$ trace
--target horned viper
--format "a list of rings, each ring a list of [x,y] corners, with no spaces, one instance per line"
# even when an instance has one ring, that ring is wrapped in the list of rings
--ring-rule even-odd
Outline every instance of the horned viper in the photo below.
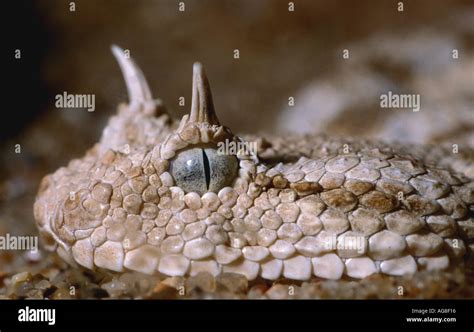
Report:
[[[73,160],[42,180],[34,207],[34,215],[45,245],[72,265],[121,272],[128,270],[170,276],[193,276],[204,270],[214,275],[226,272],[242,273],[249,280],[259,277],[272,281],[282,277],[295,280],[355,278],[361,279],[376,273],[397,276],[410,275],[422,270],[443,270],[463,263],[470,249],[474,233],[472,212],[474,207],[474,182],[461,171],[473,165],[442,147],[420,147],[311,135],[298,137],[235,135],[219,122],[215,112],[207,78],[200,63],[194,64],[191,112],[176,122],[165,112],[159,100],[154,100],[142,72],[117,46],[112,48],[125,77],[131,102],[119,106],[118,113],[110,119],[99,142],[90,149],[83,158]]]

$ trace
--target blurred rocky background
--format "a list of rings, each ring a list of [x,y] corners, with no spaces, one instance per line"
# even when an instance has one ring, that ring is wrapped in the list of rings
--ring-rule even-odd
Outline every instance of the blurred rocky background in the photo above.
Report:
[[[457,143],[462,148],[474,148],[474,3],[468,0],[416,0],[403,2],[403,11],[399,11],[399,1],[294,0],[294,11],[288,11],[289,0],[183,0],[186,9],[181,13],[178,0],[36,1],[18,1],[5,2],[3,13],[8,27],[2,49],[7,72],[0,135],[0,234],[36,234],[32,213],[32,206],[40,179],[75,157],[80,157],[100,136],[103,126],[118,104],[127,100],[126,89],[118,67],[110,51],[110,44],[116,44],[128,50],[144,72],[155,96],[163,100],[172,116],[178,118],[188,111],[190,104],[192,63],[199,60],[205,65],[212,87],[219,119],[238,133],[278,132],[315,133],[357,136],[416,143]],[[380,108],[380,95],[388,91],[421,95],[420,112]],[[56,109],[54,96],[66,92],[73,94],[95,94],[96,112]],[[32,257],[3,250],[0,254],[0,289],[3,277],[34,263]],[[185,106],[179,106],[178,98],[185,96]],[[234,59],[234,49],[239,49],[240,59]],[[349,50],[349,59],[343,59],[343,50]],[[294,106],[288,105],[289,97],[294,97]],[[453,50],[458,50],[458,59],[453,58]],[[18,49],[22,57],[15,58]]]

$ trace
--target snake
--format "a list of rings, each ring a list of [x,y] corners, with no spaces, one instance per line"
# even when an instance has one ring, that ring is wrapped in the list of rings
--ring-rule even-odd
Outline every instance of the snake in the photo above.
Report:
[[[313,278],[361,280],[375,274],[394,276],[409,276],[422,271],[443,271],[464,264],[471,253],[474,236],[474,182],[465,170],[473,166],[471,161],[443,146],[415,146],[317,134],[295,135],[236,135],[219,121],[214,107],[209,81],[200,62],[193,65],[191,111],[178,120],[171,117],[160,99],[154,99],[144,75],[133,59],[117,46],[112,46],[112,51],[123,72],[130,102],[120,104],[116,115],[110,118],[99,141],[81,158],[75,159],[42,179],[34,205],[34,217],[45,248],[56,253],[73,267],[122,273],[129,271],[169,277],[194,276],[204,271],[216,276],[222,273],[238,273],[248,279],[276,280],[280,278],[305,281]]]

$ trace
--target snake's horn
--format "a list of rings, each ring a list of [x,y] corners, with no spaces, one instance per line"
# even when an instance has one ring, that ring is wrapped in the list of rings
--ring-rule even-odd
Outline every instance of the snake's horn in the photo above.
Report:
[[[220,125],[219,121],[215,113],[209,82],[202,66],[201,63],[196,62],[193,66],[193,83],[192,98],[191,109],[188,122],[206,122],[212,125]]]
[[[113,54],[118,62],[125,80],[128,92],[130,104],[142,104],[147,103],[152,101],[152,97],[150,89],[142,71],[140,69],[130,57],[126,54],[124,50],[119,47],[115,45],[112,45],[111,48]]]

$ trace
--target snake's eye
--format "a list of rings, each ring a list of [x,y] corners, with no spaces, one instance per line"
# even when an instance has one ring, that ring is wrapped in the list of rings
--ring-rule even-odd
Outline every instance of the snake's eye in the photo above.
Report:
[[[185,192],[195,192],[201,195],[209,191],[215,192],[219,191],[223,187],[231,185],[237,174],[238,168],[238,161],[236,157],[232,155],[219,154],[215,148],[203,147],[196,147],[181,151],[177,155],[171,162],[171,173],[175,181],[177,186],[181,187]]]

